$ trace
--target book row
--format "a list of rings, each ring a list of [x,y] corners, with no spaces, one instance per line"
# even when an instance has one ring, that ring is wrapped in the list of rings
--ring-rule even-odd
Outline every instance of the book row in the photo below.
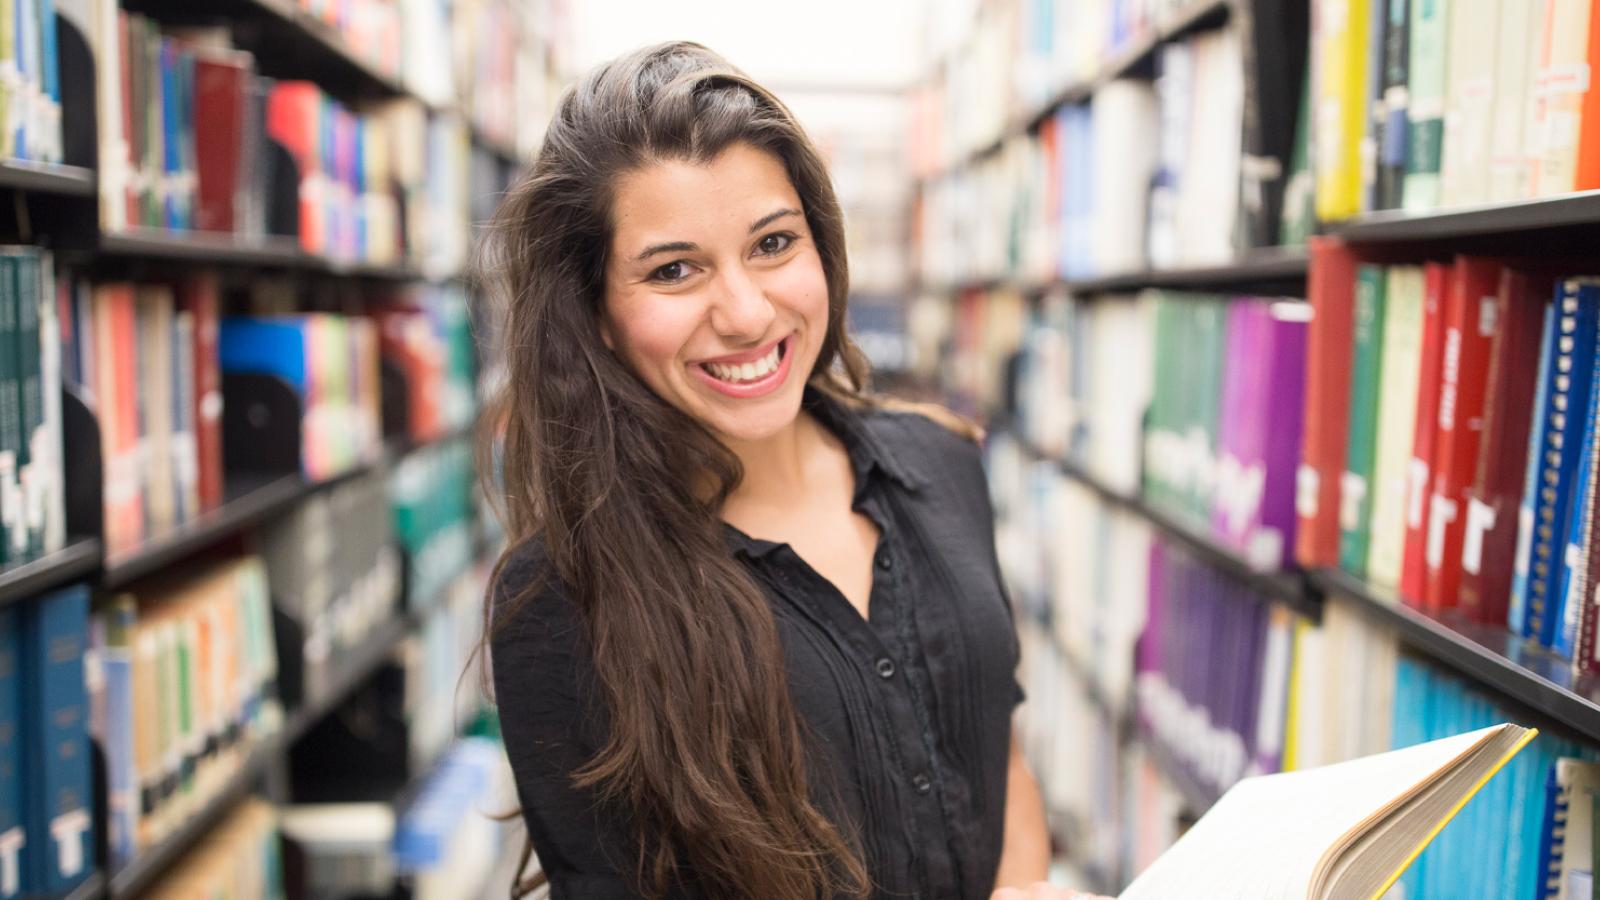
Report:
[[[59,44],[54,0],[8,0],[0,5],[0,98],[0,157],[44,163],[59,163],[63,160],[62,103],[58,48]]]
[[[261,798],[248,797],[228,813],[217,826],[211,829],[144,895],[156,900],[184,900],[195,897],[205,897],[214,900],[282,900],[286,897],[278,811]]]
[[[1600,94],[1582,74],[1600,62],[1600,15],[1593,0],[1355,0],[1335,15],[1319,15],[1312,31],[1314,45],[1316,210],[1324,221],[1382,209],[1422,210],[1547,196],[1600,188]]]
[[[1467,256],[1416,266],[1370,264],[1336,241],[1315,239],[1309,288],[1314,312],[1309,339],[1298,561],[1302,566],[1338,566],[1432,613],[1456,611],[1469,619],[1503,627],[1573,659],[1578,669],[1595,670],[1593,605],[1588,603],[1594,487],[1597,330],[1600,326],[1600,281],[1571,275],[1582,268],[1557,260],[1503,260]]]
[[[1351,606],[1330,599],[1320,624],[1302,619],[1162,538],[1137,517],[1106,505],[1007,438],[996,436],[988,452],[1000,520],[997,532],[1003,566],[1019,600],[1025,651],[1023,675],[1032,703],[1021,727],[1055,820],[1089,866],[1120,885],[1147,866],[1181,833],[1183,821],[1244,775],[1325,765],[1519,718],[1458,678],[1402,653],[1394,637]],[[1579,800],[1590,806],[1596,754],[1555,734],[1543,734],[1449,824],[1405,876],[1406,897],[1461,897],[1493,884],[1504,896],[1562,896],[1552,884],[1587,890],[1592,870],[1585,848],[1593,821],[1586,808],[1581,823],[1570,812]],[[1075,535],[1036,531],[1028,519],[1066,514],[1079,524]]]
[[[1031,130],[1003,129],[994,136],[997,148],[943,172],[926,171],[913,230],[922,280],[934,287],[1003,277],[1031,283],[1058,278],[1078,280],[1154,267],[1219,264],[1233,259],[1242,248],[1274,245],[1299,232],[1280,228],[1283,216],[1298,221],[1310,196],[1303,178],[1296,182],[1296,110],[1304,103],[1299,59],[1306,43],[1304,3],[1234,3],[1227,24],[1161,44],[1154,51],[1155,80],[1131,74],[1098,84],[1085,99],[1048,110]],[[1015,60],[1021,72],[1038,69],[1027,48],[1054,25],[1073,31],[1099,21],[1095,9],[1108,3],[1000,3],[982,22],[974,47],[986,47],[985,29],[1005,31],[1004,50],[992,50],[985,58],[1002,69]],[[974,116],[1003,118],[1007,93],[996,86],[965,82],[949,89]],[[938,131],[937,104],[923,103],[918,128]],[[973,124],[959,117],[945,124],[951,132],[972,133]],[[1284,198],[1292,182],[1300,183],[1304,199]],[[939,142],[918,131],[910,144]]]
[[[376,299],[361,316],[311,313],[224,315],[225,309],[274,310],[281,306],[263,284],[252,284],[243,291],[226,291],[215,273],[197,273],[170,280],[145,282],[97,281],[71,272],[55,282],[38,274],[49,270],[48,258],[19,283],[40,299],[39,351],[21,359],[39,362],[40,384],[60,383],[43,365],[60,359],[61,376],[90,404],[101,429],[107,554],[123,554],[219,506],[226,499],[226,473],[238,467],[224,458],[225,378],[236,374],[273,376],[289,386],[301,408],[301,422],[274,423],[275,428],[301,431],[299,470],[309,479],[323,479],[379,457],[386,433],[424,442],[465,426],[473,414],[475,366],[465,295],[459,287],[419,287]],[[50,509],[48,483],[58,477],[60,440],[48,413],[38,443],[54,468],[35,490],[34,505]],[[384,420],[381,370],[386,362],[397,369],[405,394]],[[0,271],[10,257],[0,255]]]

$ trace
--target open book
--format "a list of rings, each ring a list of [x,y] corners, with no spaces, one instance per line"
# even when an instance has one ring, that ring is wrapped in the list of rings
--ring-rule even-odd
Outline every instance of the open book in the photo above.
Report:
[[[1365,898],[1381,896],[1469,799],[1538,733],[1534,730],[1509,724],[1502,725],[1326,767],[1245,779],[1228,791],[1206,815],[1119,896],[1124,900],[1183,897],[1276,898]]]

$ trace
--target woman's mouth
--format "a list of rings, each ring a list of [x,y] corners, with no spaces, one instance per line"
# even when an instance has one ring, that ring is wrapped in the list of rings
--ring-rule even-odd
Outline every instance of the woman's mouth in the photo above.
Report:
[[[721,393],[740,398],[747,398],[764,395],[782,384],[790,368],[790,348],[792,335],[777,342],[759,356],[742,360],[701,362],[693,367],[707,384]]]

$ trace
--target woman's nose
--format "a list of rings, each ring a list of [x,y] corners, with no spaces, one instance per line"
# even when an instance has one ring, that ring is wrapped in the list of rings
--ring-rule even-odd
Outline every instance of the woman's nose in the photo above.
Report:
[[[756,340],[766,335],[775,316],[775,309],[760,284],[741,268],[735,267],[719,277],[721,291],[711,310],[711,323],[714,329],[723,336]]]

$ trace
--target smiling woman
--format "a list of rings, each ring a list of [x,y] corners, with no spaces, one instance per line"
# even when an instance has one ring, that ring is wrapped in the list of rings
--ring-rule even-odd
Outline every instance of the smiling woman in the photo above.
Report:
[[[994,556],[991,512],[977,446],[948,413],[907,411],[866,394],[866,366],[844,330],[848,277],[841,212],[818,154],[780,101],[704,48],[680,42],[647,49],[598,67],[564,98],[530,174],[501,207],[486,264],[504,299],[507,381],[492,422],[503,436],[504,510],[511,539],[489,599],[489,643],[502,726],[540,875],[521,888],[547,883],[554,898],[988,898],[996,887],[1041,879],[1048,851],[1037,789],[1010,736],[1018,645]]]

